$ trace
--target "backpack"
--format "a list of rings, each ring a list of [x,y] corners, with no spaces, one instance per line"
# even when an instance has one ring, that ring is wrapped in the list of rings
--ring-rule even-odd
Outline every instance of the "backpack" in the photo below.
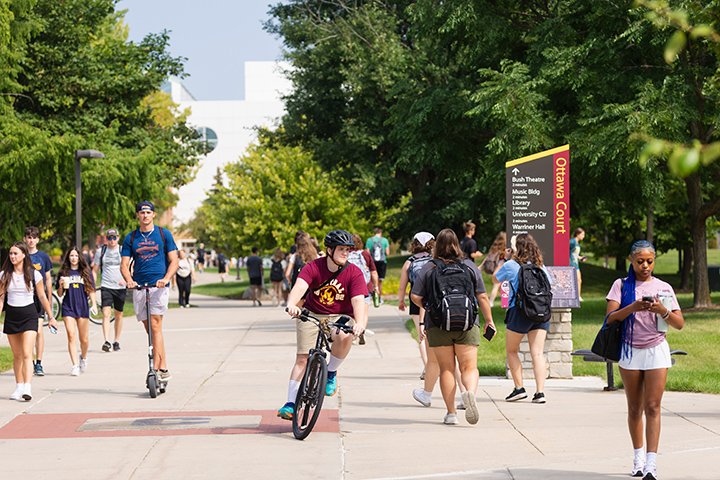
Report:
[[[384,261],[383,258],[382,240],[380,239],[374,238],[373,241],[373,246],[372,250],[373,260],[377,262],[380,261]]]
[[[428,279],[429,295],[425,306],[429,313],[431,319],[435,325],[446,331],[466,331],[471,329],[476,321],[478,310],[475,294],[476,284],[475,274],[462,262],[445,264],[442,260],[432,259],[435,266]]]
[[[291,277],[291,288],[295,285],[298,275],[304,266],[305,264],[302,259],[299,253],[296,253],[295,256],[292,274]]]
[[[432,260],[432,256],[430,255],[417,256],[413,255],[408,259],[411,263],[408,269],[408,278],[410,283],[414,284],[421,270],[428,262]]]
[[[105,254],[107,250],[107,244],[103,244],[101,248],[100,259],[99,264],[101,275],[102,273],[103,265],[103,261]]]
[[[371,273],[366,261],[362,254],[362,250],[354,250],[349,252],[347,261],[355,265],[362,271],[366,285],[370,282],[371,277]]]
[[[483,272],[489,275],[492,275],[497,267],[499,262],[500,253],[498,251],[493,253],[489,253],[481,264],[481,268]]]
[[[272,263],[270,271],[270,280],[273,282],[278,282],[282,281],[283,277],[283,273],[282,262],[278,261],[272,260]]]
[[[533,322],[540,323],[550,320],[551,314],[552,295],[550,282],[542,268],[531,263],[521,264],[518,274],[518,288],[516,292],[515,304],[523,313],[527,319]]]

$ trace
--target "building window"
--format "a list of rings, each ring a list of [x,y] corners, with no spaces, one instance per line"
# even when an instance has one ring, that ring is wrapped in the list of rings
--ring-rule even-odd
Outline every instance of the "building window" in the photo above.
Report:
[[[216,148],[218,141],[217,135],[215,131],[208,127],[197,127],[196,130],[200,136],[199,141],[205,144],[208,154]]]

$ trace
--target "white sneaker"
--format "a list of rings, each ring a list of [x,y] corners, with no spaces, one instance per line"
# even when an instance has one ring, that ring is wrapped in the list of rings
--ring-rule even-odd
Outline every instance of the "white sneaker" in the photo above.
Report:
[[[457,417],[458,416],[454,413],[447,413],[444,418],[443,423],[446,425],[456,425],[459,423]]]
[[[24,389],[22,395],[22,399],[26,401],[30,401],[32,398],[31,385],[30,383],[26,383],[25,385],[24,383]]]
[[[70,376],[79,376],[81,372],[80,369],[79,365],[74,365],[71,370]]]
[[[456,402],[456,409],[459,410],[465,410],[465,404],[464,404],[462,399],[458,399]]]
[[[79,368],[81,373],[83,373],[86,371],[87,365],[87,360],[84,358],[80,356],[79,363]]]
[[[17,384],[16,389],[10,396],[9,399],[14,400],[19,400],[22,396],[24,389],[24,384]]]
[[[467,391],[462,394],[462,399],[464,404],[466,408],[465,413],[465,417],[468,423],[473,425],[478,423],[479,418],[479,414],[476,402],[475,396],[472,392]]]
[[[634,477],[643,477],[644,475],[644,471],[645,463],[644,458],[635,458],[633,463],[633,467],[631,472],[631,476]]]
[[[431,407],[431,397],[432,399],[431,393],[426,392],[421,388],[416,388],[418,389],[413,389],[412,394],[413,398],[425,407]]]

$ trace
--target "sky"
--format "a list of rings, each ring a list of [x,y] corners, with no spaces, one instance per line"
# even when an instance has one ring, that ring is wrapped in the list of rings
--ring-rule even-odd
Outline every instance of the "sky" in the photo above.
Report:
[[[116,10],[127,10],[125,20],[129,28],[130,41],[140,41],[147,33],[159,33],[164,29],[170,32],[170,53],[174,56],[186,57],[185,71],[190,75],[181,81],[197,100],[244,100],[243,61],[280,60],[282,52],[282,41],[263,30],[262,25],[268,18],[269,4],[283,3],[279,0],[143,0],[119,0]]]

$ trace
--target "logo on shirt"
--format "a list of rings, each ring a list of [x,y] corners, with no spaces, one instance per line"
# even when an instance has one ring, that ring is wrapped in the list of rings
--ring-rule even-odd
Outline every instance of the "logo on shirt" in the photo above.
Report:
[[[150,240],[146,241],[139,241],[137,249],[135,250],[136,254],[140,259],[144,260],[148,260],[158,255],[159,251],[159,245],[155,242]]]
[[[34,263],[33,266],[35,269],[35,270],[40,271],[42,267],[40,263]]]
[[[333,279],[331,282],[319,289],[313,292],[318,299],[319,303],[323,305],[330,306],[334,305],[336,301],[343,301],[345,297],[345,290],[341,283],[337,279]]]

